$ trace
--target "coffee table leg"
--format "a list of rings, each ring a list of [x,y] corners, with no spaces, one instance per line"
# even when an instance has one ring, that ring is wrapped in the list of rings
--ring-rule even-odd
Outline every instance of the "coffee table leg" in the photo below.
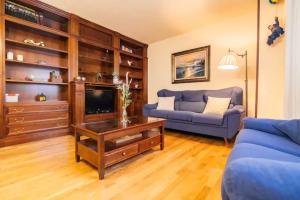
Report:
[[[80,156],[78,154],[78,143],[80,140],[80,135],[81,134],[77,133],[77,129],[75,128],[74,127],[75,142],[75,158],[76,162],[79,162],[80,160]]]
[[[163,125],[160,129],[162,130],[160,130],[161,134],[160,132],[161,136],[161,140],[160,149],[163,150],[164,148],[164,127]]]
[[[104,165],[105,167],[104,158],[104,138],[103,136],[99,136],[97,143],[98,147],[97,146],[98,152],[98,168],[99,180],[105,179],[104,178],[105,169]]]

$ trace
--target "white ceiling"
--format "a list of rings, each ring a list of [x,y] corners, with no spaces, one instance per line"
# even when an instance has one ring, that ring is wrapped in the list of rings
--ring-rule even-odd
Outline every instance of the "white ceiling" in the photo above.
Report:
[[[84,18],[121,33],[128,36],[149,44],[161,40],[190,31],[205,25],[241,15],[246,12],[255,12],[257,0],[41,0],[44,2],[64,10],[78,15]]]

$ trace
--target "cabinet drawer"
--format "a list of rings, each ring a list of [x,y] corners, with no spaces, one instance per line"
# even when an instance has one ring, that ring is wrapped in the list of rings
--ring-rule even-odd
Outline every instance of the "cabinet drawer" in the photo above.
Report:
[[[148,139],[144,140],[140,142],[139,143],[139,151],[142,152],[151,148],[161,143],[161,136],[159,135],[152,137]]]
[[[109,166],[118,162],[122,161],[135,155],[138,154],[138,144],[134,144],[132,145],[126,146],[122,148],[114,150],[111,152],[106,153],[105,158],[105,166]]]
[[[7,108],[8,112],[8,114],[14,114],[27,113],[38,112],[53,111],[57,111],[68,110],[68,104],[61,104],[57,105],[41,105],[19,106],[12,106]]]
[[[52,129],[68,127],[68,120],[50,120],[41,122],[34,123],[30,123],[18,125],[8,126],[8,135],[16,135],[33,132],[40,131],[48,130]]]
[[[56,120],[63,119],[68,119],[68,112],[62,111],[63,112],[60,111],[56,112],[47,112],[43,113],[27,114],[19,114],[11,115],[7,117],[8,123],[10,125],[15,124],[19,124],[31,122],[38,122],[51,119],[58,119]]]

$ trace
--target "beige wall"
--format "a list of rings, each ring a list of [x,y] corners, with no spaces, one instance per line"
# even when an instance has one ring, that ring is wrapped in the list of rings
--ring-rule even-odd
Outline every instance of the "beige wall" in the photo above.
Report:
[[[226,53],[228,48],[234,49],[238,52],[242,52],[248,49],[249,59],[250,86],[249,93],[249,111],[250,115],[254,115],[255,90],[256,48],[256,9],[251,12],[245,13],[244,15],[230,20],[222,21],[216,24],[197,29],[197,30],[154,43],[149,45],[149,72],[148,76],[149,82],[149,102],[152,103],[157,101],[156,92],[159,90],[164,88],[174,90],[188,90],[211,89],[217,89],[234,86],[244,87],[244,69],[245,65],[243,59],[239,58],[238,62],[241,68],[235,71],[225,71],[217,69],[218,64],[220,60]],[[177,52],[207,45],[211,45],[211,82],[184,83],[180,84],[171,84],[171,54]]]
[[[271,25],[274,21],[274,17],[276,14],[276,6],[269,4],[268,1],[261,1],[261,11],[260,42],[260,60],[259,64],[260,68],[259,72],[258,109],[258,117],[271,118],[283,118],[284,92],[284,86],[285,46],[285,37],[281,37],[274,45],[270,46],[266,45],[267,38],[270,32],[267,28],[270,23]],[[277,9],[277,12],[281,23],[284,27],[285,15],[285,3],[280,3]]]

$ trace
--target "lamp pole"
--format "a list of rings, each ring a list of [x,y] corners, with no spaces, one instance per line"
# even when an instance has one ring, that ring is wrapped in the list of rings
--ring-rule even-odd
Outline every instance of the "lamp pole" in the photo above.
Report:
[[[230,49],[229,48],[229,53],[231,52],[236,54],[238,56],[242,58],[245,58],[245,102],[246,106],[245,115],[248,116],[248,54],[247,50],[242,54],[237,53],[234,51]]]

